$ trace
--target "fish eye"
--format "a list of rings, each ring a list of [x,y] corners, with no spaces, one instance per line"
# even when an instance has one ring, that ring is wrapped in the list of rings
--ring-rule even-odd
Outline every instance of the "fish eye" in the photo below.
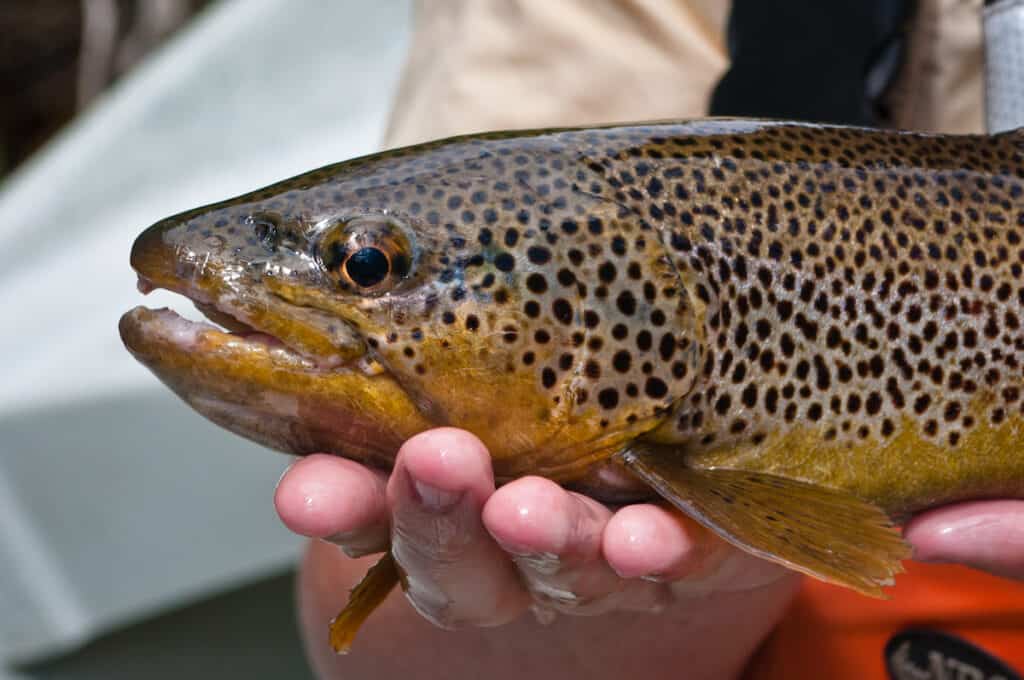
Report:
[[[368,246],[355,251],[344,263],[345,273],[355,284],[363,288],[370,288],[380,283],[386,279],[391,270],[391,263],[387,254],[378,247]]]
[[[411,271],[414,258],[413,250],[407,229],[400,223],[389,217],[367,216],[329,224],[315,239],[315,257],[328,276],[344,290],[355,290],[362,294],[372,296],[386,293],[405,280]]]

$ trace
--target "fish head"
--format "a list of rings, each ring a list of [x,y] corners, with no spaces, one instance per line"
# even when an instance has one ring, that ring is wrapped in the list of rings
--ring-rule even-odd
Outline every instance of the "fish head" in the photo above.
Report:
[[[151,226],[135,243],[131,259],[144,287],[164,287],[184,294],[233,334],[182,323],[169,312],[133,311],[122,322],[122,334],[130,349],[195,408],[238,433],[289,452],[332,451],[360,459],[387,459],[404,437],[437,424],[469,428],[489,446],[499,479],[531,472],[567,480],[663,420],[671,406],[693,383],[701,345],[693,308],[652,227],[620,203],[589,190],[600,179],[587,162],[587,150],[556,135],[506,137],[493,135],[453,140],[376,155],[325,168],[232,200],[179,215]]]

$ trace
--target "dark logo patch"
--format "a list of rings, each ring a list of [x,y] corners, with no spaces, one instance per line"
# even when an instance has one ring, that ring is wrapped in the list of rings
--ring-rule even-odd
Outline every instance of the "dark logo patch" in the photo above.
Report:
[[[931,630],[917,630],[911,629],[895,635],[887,643],[884,652],[886,666],[891,680],[1022,680],[1020,675],[1008,667],[1005,663],[974,645],[956,636]]]

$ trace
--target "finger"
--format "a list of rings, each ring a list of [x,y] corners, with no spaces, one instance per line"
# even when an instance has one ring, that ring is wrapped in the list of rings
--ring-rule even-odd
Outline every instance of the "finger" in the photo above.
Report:
[[[274,498],[275,506],[282,521],[289,529],[301,535],[325,539],[341,546],[348,555],[355,556],[386,550],[389,538],[389,517],[385,494],[385,477],[382,473],[345,459],[325,454],[314,454],[299,460],[288,469],[279,481]]]
[[[610,566],[622,577],[674,580],[707,571],[715,552],[706,531],[679,514],[653,504],[637,504],[622,508],[610,521],[603,537],[604,552]]]
[[[914,559],[929,562],[954,562],[968,565],[997,575],[1024,580],[1024,500],[1000,500],[961,503],[929,511],[915,517],[905,528],[905,537],[914,546]]]
[[[590,498],[567,491],[550,481],[539,477],[526,477],[513,482],[498,490],[485,505],[483,516],[485,526],[498,543],[510,553],[535,601],[544,608],[571,614],[595,614],[619,608],[655,609],[663,606],[666,593],[658,584],[626,581],[613,571],[602,555],[602,536],[612,513],[608,508]]]
[[[688,517],[670,508],[651,504],[638,504],[624,507],[614,515],[605,531],[603,549],[610,566],[623,577],[648,579],[672,584],[672,591],[676,596],[688,594],[695,595],[716,590],[741,591],[763,586],[787,575],[786,569],[738,550]]]
[[[405,576],[406,593],[415,608],[429,620],[442,627],[500,625],[519,615],[527,607],[528,599],[510,560],[485,531],[480,519],[480,510],[495,488],[488,451],[477,438],[461,430],[443,428],[423,433],[407,441],[400,451],[387,490],[393,520],[392,551]]]

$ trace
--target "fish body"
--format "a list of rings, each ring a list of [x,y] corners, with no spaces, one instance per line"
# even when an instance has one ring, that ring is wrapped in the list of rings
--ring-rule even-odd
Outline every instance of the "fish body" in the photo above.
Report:
[[[236,432],[293,454],[327,451],[386,466],[402,440],[433,425],[471,429],[489,446],[499,481],[536,473],[610,499],[655,492],[745,550],[874,595],[894,574],[907,549],[887,525],[931,505],[971,498],[1024,495],[1024,458],[1015,447],[1022,428],[1024,267],[1024,135],[942,136],[774,121],[711,120],[476,135],[386,152],[317,170],[244,196],[163,220],[138,237],[131,258],[144,288],[163,287],[186,294],[234,334],[180,320],[170,311],[132,310],[120,324],[128,348],[196,409]]]

